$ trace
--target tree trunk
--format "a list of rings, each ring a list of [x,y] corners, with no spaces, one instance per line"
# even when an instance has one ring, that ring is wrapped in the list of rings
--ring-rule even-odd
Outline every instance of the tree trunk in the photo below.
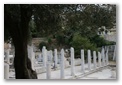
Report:
[[[20,27],[17,31],[18,31],[18,36],[15,35],[13,39],[13,40],[15,47],[15,57],[14,62],[16,77],[16,79],[37,79],[37,77],[36,72],[32,70],[31,65],[30,59],[28,57],[27,47],[28,41],[28,34],[29,30],[28,27],[31,16],[30,11],[26,5],[20,5],[21,18]],[[14,39],[15,38],[17,39]]]
[[[4,20],[5,18],[4,22],[5,28],[7,28],[12,38],[15,48],[15,56],[14,60],[15,74],[16,79],[37,79],[37,75],[35,71],[32,70],[31,65],[30,59],[28,57],[27,46],[28,40],[28,36],[29,30],[28,25],[32,15],[31,12],[31,6],[29,5],[16,5],[16,8],[17,6],[19,11],[20,9],[20,14],[18,14],[18,16],[16,20],[12,20],[16,18],[15,16],[13,19],[12,15],[13,16],[9,11],[8,13],[9,5],[7,9],[7,5],[5,5],[5,15]],[[14,4],[13,6],[15,6]]]
[[[21,43],[18,41],[19,42],[15,44],[15,56],[14,63],[16,79],[37,79],[37,77],[36,72],[32,70],[31,65],[30,59],[28,58],[27,51],[27,47],[26,43],[25,45],[26,41],[23,41],[23,43]]]

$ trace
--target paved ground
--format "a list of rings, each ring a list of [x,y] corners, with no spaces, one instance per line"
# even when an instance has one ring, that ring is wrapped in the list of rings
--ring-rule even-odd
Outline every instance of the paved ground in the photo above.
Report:
[[[97,70],[93,70],[92,68],[92,71],[88,71],[87,67],[88,67],[87,63],[85,66],[86,70],[85,68],[85,73],[82,73],[81,70],[81,66],[75,66],[75,76],[71,76],[71,68],[66,68],[65,71],[65,79],[116,79],[116,64],[117,63],[113,62],[108,63],[111,65],[109,66],[104,67],[100,68],[97,68]],[[51,74],[51,79],[60,79],[60,70],[55,70],[57,71],[52,71]],[[46,73],[41,73],[43,74],[38,74],[38,79],[46,79]],[[93,65],[92,63],[92,67],[93,69]]]
[[[85,73],[82,73],[81,70],[81,66],[75,66],[75,76],[71,76],[71,68],[66,68],[65,71],[65,79],[116,79],[116,63],[114,62],[109,62],[110,65],[105,67],[99,68],[96,69],[98,70],[94,70],[92,69],[91,71],[88,71],[87,67],[88,67],[87,63],[85,66],[86,70],[85,68]],[[60,70],[54,70],[52,71],[51,72],[51,79],[60,79]],[[46,73],[40,73],[42,74],[38,74],[38,79],[46,79]],[[14,79],[14,75],[15,73],[11,71],[10,74],[10,79]],[[92,67],[93,69],[93,64],[92,63]]]
[[[108,66],[99,71],[96,71],[94,74],[94,72],[90,74],[85,76],[81,76],[81,75],[75,78],[76,79],[116,79],[116,70],[115,69],[117,68],[113,67],[110,67]]]

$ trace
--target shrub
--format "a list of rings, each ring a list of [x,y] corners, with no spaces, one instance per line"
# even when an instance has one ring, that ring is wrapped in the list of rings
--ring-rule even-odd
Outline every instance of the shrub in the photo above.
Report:
[[[52,39],[50,38],[48,38],[48,43],[51,44],[52,43]]]
[[[116,43],[117,42],[109,41],[105,40],[104,38],[99,36],[100,35],[96,35],[90,39],[91,42],[96,44],[97,47],[100,47],[110,45],[115,45]]]
[[[80,50],[83,49],[84,49],[85,53],[86,55],[87,52],[86,51],[89,49],[93,51],[97,51],[98,50],[95,45],[91,43],[89,39],[85,37],[83,37],[79,34],[75,33],[72,40],[71,45],[73,48],[74,46],[75,52],[76,57],[80,57]]]
[[[62,35],[57,35],[56,38],[58,44],[61,45],[59,44],[64,44],[64,36]]]
[[[42,50],[42,47],[45,46],[47,47],[45,48],[48,48],[48,44],[45,42],[41,42],[39,45],[39,49]]]

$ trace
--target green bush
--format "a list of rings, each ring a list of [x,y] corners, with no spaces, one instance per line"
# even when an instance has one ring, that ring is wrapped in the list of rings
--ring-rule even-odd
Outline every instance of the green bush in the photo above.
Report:
[[[52,43],[52,39],[50,38],[48,38],[48,43],[51,44]]]
[[[115,45],[116,43],[117,42],[109,41],[105,40],[104,38],[99,36],[100,35],[96,35],[90,39],[91,42],[96,44],[97,47],[100,47],[110,45]]]
[[[39,45],[39,49],[42,50],[42,48],[44,45],[47,49],[48,48],[48,44],[45,42],[41,42]]]
[[[57,42],[59,45],[64,44],[64,36],[62,35],[57,35],[56,38]]]
[[[76,57],[80,57],[80,50],[83,49],[84,49],[85,53],[86,55],[87,52],[86,51],[89,49],[93,51],[97,51],[98,50],[95,45],[91,43],[89,39],[85,37],[82,37],[80,34],[76,33],[75,33],[72,40],[71,45],[73,48],[74,46],[75,52]]]

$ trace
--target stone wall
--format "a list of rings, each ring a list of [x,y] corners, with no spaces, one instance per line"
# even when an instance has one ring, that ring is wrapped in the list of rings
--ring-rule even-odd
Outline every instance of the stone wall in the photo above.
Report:
[[[33,37],[32,42],[35,46],[37,46],[41,43],[39,42],[47,42],[47,39],[45,38],[34,38]]]
[[[116,42],[117,40],[116,34],[112,34],[114,35],[104,35],[104,38],[109,41],[112,41]]]

